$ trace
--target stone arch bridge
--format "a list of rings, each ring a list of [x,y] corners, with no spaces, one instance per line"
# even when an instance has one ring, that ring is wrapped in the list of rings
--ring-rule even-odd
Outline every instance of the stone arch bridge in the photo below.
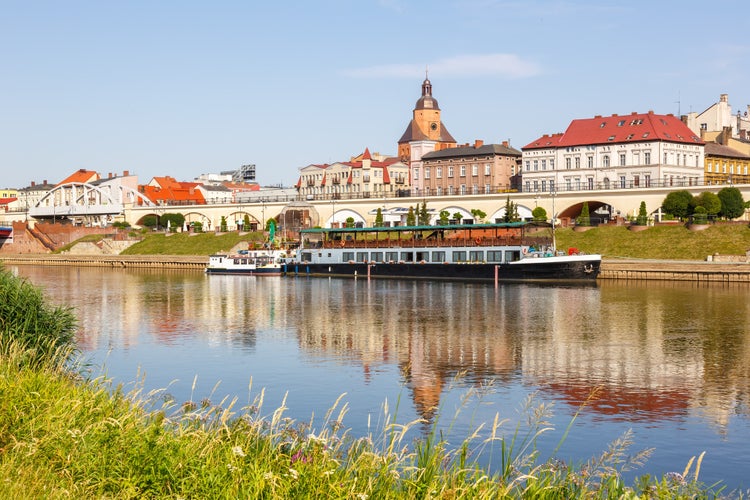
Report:
[[[219,227],[223,217],[229,230],[264,228],[269,219],[275,219],[279,231],[296,231],[304,227],[342,225],[349,218],[364,226],[372,226],[379,208],[385,222],[391,225],[405,222],[409,207],[417,208],[425,202],[433,222],[444,209],[449,212],[451,220],[460,214],[462,219],[473,219],[472,210],[482,210],[489,222],[503,216],[508,199],[517,206],[520,218],[531,217],[531,212],[536,206],[544,207],[550,219],[553,213],[564,224],[578,216],[584,202],[588,203],[591,217],[594,222],[603,222],[618,217],[636,216],[641,202],[645,202],[648,212],[658,216],[660,205],[669,192],[685,189],[695,195],[707,191],[716,192],[729,185],[713,185],[577,191],[561,191],[554,194],[541,192],[531,193],[522,192],[470,195],[455,195],[416,197],[300,200],[296,198],[261,200],[255,203],[196,205],[167,205],[149,206],[125,205],[123,212],[126,221],[135,226],[142,225],[145,216],[162,216],[168,213],[179,213],[185,216],[186,223],[200,222],[204,230],[213,230]],[[750,185],[733,185],[740,189],[745,200],[750,199]],[[243,227],[250,220],[250,228]]]

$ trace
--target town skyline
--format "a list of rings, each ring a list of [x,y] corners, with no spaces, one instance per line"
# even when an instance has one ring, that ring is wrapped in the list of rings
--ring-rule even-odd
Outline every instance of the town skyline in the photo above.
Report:
[[[507,141],[518,149],[545,134],[563,132],[571,120],[602,115],[653,112],[676,115],[703,111],[727,93],[733,112],[745,110],[743,83],[747,81],[745,60],[750,48],[718,37],[682,36],[687,26],[726,24],[732,12],[632,2],[623,6],[583,2],[537,2],[521,4],[506,2],[421,3],[386,1],[347,5],[256,5],[224,2],[208,7],[184,3],[179,9],[139,2],[110,7],[91,3],[12,5],[4,19],[0,36],[7,77],[3,84],[5,118],[0,126],[0,187],[21,188],[47,180],[55,183],[81,167],[103,173],[129,171],[144,181],[160,175],[188,181],[206,173],[233,170],[245,164],[256,164],[259,184],[292,186],[305,166],[346,160],[364,151],[396,156],[398,139],[408,123],[427,71],[445,123],[458,143]]]

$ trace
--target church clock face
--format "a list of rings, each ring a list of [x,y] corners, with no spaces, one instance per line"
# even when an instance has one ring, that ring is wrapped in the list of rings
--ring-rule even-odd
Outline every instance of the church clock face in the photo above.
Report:
[[[433,122],[430,124],[430,128],[432,131],[436,131],[438,127],[437,123]]]

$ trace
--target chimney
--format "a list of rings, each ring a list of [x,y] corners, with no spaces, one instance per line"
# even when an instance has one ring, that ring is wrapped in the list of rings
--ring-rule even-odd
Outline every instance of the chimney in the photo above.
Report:
[[[31,181],[31,187],[35,187],[36,184],[35,181]]]
[[[475,142],[474,147],[475,149],[478,148],[482,147],[484,143],[483,144],[483,140],[476,139]]]
[[[123,176],[127,177],[128,176],[130,175],[128,170],[124,170],[123,172]]]
[[[509,147],[509,143],[506,139],[506,141],[502,141],[502,146],[507,147],[505,148]]]
[[[108,174],[108,178],[110,179],[114,176],[113,175],[110,171]]]
[[[45,179],[43,182],[44,185],[47,185],[48,183],[49,182]]]

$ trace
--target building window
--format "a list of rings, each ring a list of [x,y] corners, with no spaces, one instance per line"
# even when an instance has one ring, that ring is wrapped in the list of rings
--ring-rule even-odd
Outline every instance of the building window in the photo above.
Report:
[[[549,163],[550,165],[550,170],[554,170],[555,166],[555,161],[554,159],[550,159]]]
[[[472,176],[478,176],[478,165],[476,164],[472,164]]]
[[[485,176],[490,176],[491,174],[491,165],[490,163],[486,163],[485,166]]]
[[[626,186],[626,178],[623,174],[623,176],[620,176],[620,188],[624,189]]]
[[[667,164],[667,152],[664,152],[663,157],[663,163],[666,164]]]
[[[550,192],[554,192],[555,190],[555,182],[554,180],[550,180]]]
[[[472,188],[472,193],[475,194],[479,194],[479,186],[476,184],[474,184]]]
[[[576,169],[580,169],[580,157],[576,157],[575,160],[575,167]]]
[[[541,159],[541,164],[542,170],[546,170],[547,168],[547,163],[545,159],[543,159],[542,161]]]
[[[565,180],[566,184],[566,190],[570,191],[572,188],[571,180],[569,178]]]
[[[491,188],[490,184],[485,184],[484,189],[484,193],[486,194],[490,194],[491,192]]]
[[[535,180],[533,182],[533,191],[536,192],[538,191],[538,182],[539,181]]]
[[[419,178],[419,173],[420,169],[419,167],[415,167],[413,170],[413,176],[414,180],[418,180]]]
[[[569,158],[565,158],[565,161],[566,169],[571,169],[571,158],[567,157]]]
[[[587,159],[587,164],[588,168],[593,168],[593,164],[594,164],[592,156],[588,156]]]
[[[644,181],[645,187],[651,187],[651,179],[650,175],[646,174],[645,176],[644,174]]]
[[[441,179],[442,177],[442,167],[436,167],[436,177],[437,179]]]
[[[626,164],[626,155],[623,153],[622,152],[619,156],[620,166],[625,166]]]
[[[609,155],[604,155],[602,159],[604,169],[610,167],[610,159]]]
[[[425,179],[430,179],[430,167],[425,167],[424,171],[425,177]]]
[[[453,178],[454,174],[454,168],[453,166],[449,166],[448,169],[448,178]]]
[[[534,160],[533,165],[534,167],[534,171],[538,171],[539,169],[539,164],[538,160]]]
[[[529,171],[530,169],[530,161],[528,160],[526,160],[526,170]]]
[[[467,191],[466,190],[466,186],[465,184],[461,184],[460,187],[460,191],[461,195],[465,195]]]
[[[460,168],[460,175],[461,177],[465,177],[466,175],[466,167],[465,165],[461,165]]]
[[[640,182],[639,175],[634,175],[633,178],[633,183],[634,187],[638,187],[640,186]]]
[[[541,189],[544,193],[546,190],[546,180],[542,180],[541,183]]]
[[[531,190],[530,185],[530,181],[527,180],[525,184],[526,188],[526,192],[530,192]]]
[[[647,151],[648,152],[644,152],[644,164],[649,165],[651,164],[651,153]]]

